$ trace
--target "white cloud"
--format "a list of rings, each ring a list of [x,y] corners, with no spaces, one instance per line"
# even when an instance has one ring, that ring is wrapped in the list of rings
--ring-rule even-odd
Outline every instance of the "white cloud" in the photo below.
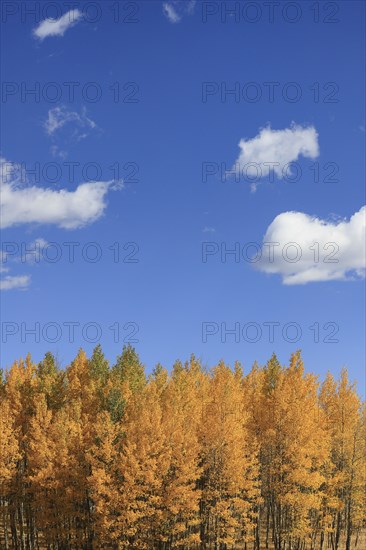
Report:
[[[241,151],[232,169],[239,173],[244,170],[247,175],[256,177],[259,173],[263,177],[267,176],[273,171],[279,179],[291,175],[291,167],[289,163],[296,161],[300,155],[308,158],[315,159],[319,154],[318,135],[314,126],[303,127],[293,123],[290,127],[282,130],[272,130],[270,127],[262,128],[257,136],[251,139],[240,139],[239,146]]]
[[[7,290],[11,290],[16,289],[21,290],[25,290],[28,288],[30,281],[30,277],[27,275],[22,275],[20,276],[7,276],[3,278],[0,282],[0,290],[4,291]]]
[[[163,2],[163,13],[171,23],[177,23],[181,20],[184,15],[191,15],[195,9],[196,0],[171,0],[168,2]]]
[[[81,134],[78,130],[74,132],[74,136],[79,141],[87,136],[86,129],[94,129],[98,127],[93,120],[86,116],[86,109],[83,107],[81,114],[74,111],[68,111],[65,106],[60,106],[49,110],[47,119],[44,123],[44,128],[47,134],[51,136],[57,131],[61,129],[66,123],[75,123],[78,128],[82,128],[84,130]],[[58,151],[54,150],[53,153]]]
[[[277,216],[269,226],[263,239],[262,254],[260,261],[255,264],[258,269],[267,273],[281,275],[283,283],[288,285],[303,284],[318,281],[343,280],[352,280],[365,277],[366,261],[365,238],[366,214],[366,206],[364,206],[348,220],[329,221],[310,216],[300,212],[284,212]]]
[[[94,222],[102,216],[106,207],[106,195],[109,189],[121,189],[121,183],[111,181],[82,183],[73,192],[66,189],[57,190],[35,186],[19,186],[16,179],[12,179],[12,171],[3,165],[9,164],[16,173],[16,165],[9,163],[4,159],[0,159],[0,174],[5,175],[0,181],[1,190],[0,197],[1,222],[0,227],[4,228],[27,223],[44,224],[52,224],[67,229],[75,229]]]
[[[69,11],[62,16],[58,19],[49,18],[42,21],[40,23],[33,31],[33,35],[37,38],[42,41],[47,37],[54,36],[63,36],[66,31],[78,23],[82,17],[82,13],[78,9],[74,9]]]

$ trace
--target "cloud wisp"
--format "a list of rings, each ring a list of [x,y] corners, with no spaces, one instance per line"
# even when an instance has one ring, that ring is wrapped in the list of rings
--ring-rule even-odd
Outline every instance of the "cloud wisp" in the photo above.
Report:
[[[366,263],[365,234],[366,220],[366,205],[349,218],[337,222],[324,220],[301,212],[285,212],[278,215],[269,226],[263,239],[263,247],[268,253],[262,255],[260,261],[255,264],[259,270],[269,274],[279,274],[282,278],[282,282],[287,285],[294,285],[320,281],[345,280],[355,280],[365,277]]]
[[[174,24],[180,22],[185,15],[189,15],[193,14],[196,4],[196,0],[171,0],[163,3],[163,12],[166,17],[170,23]]]
[[[28,289],[30,282],[30,276],[26,275],[22,275],[18,276],[9,276],[3,277],[0,281],[0,291],[14,290],[15,289],[20,290],[24,290]]]
[[[41,41],[48,37],[57,36],[63,36],[67,30],[76,25],[82,18],[82,14],[80,10],[76,9],[72,9],[57,19],[50,18],[42,21],[40,23],[37,27],[33,29],[33,36]]]
[[[81,113],[74,111],[70,111],[64,106],[59,106],[49,110],[47,118],[43,125],[45,131],[47,135],[52,136],[67,124],[74,123],[78,129],[72,135],[79,141],[88,135],[88,130],[97,128],[97,124],[92,119],[87,116],[85,107],[83,107]]]

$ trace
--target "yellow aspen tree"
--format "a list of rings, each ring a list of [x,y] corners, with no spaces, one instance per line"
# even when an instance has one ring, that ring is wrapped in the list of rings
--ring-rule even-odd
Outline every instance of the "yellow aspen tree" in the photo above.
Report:
[[[121,396],[119,380],[115,380],[116,388],[110,376],[108,363],[105,359],[100,346],[96,346],[91,359],[87,360],[85,353],[81,350],[67,372],[68,387],[67,394],[68,404],[65,409],[69,415],[68,421],[74,437],[70,438],[68,444],[77,448],[78,452],[69,451],[69,459],[74,464],[70,465],[79,475],[73,483],[74,492],[78,487],[78,524],[84,525],[84,538],[80,542],[91,544],[94,539],[94,527],[100,545],[104,536],[107,543],[114,540],[113,518],[117,515],[113,506],[113,493],[118,494],[120,478],[113,478],[114,467],[118,454],[113,445],[120,445],[122,435],[121,427],[116,424],[121,422],[124,406],[124,401]],[[75,528],[74,536],[78,535]]]
[[[57,415],[56,430],[63,446],[62,453],[56,457],[56,467],[60,484],[60,490],[63,494],[61,501],[68,533],[68,538],[77,549],[90,546],[93,540],[91,497],[88,481],[91,471],[91,467],[87,454],[90,444],[90,427],[88,423],[88,419],[82,411],[82,403],[76,401],[67,405],[61,414]]]
[[[266,549],[270,543],[270,538],[274,539],[274,515],[276,507],[276,498],[278,465],[276,459],[278,455],[276,447],[277,443],[277,435],[273,425],[277,424],[279,415],[278,406],[278,388],[281,383],[283,375],[283,369],[279,363],[274,353],[264,368],[260,368],[256,362],[251,371],[245,378],[243,386],[244,399],[249,416],[247,424],[250,436],[258,442],[259,448],[261,491],[263,503],[259,511],[258,524],[258,530],[264,538]],[[256,544],[258,548],[258,531]]]
[[[254,508],[259,495],[257,462],[255,453],[251,454],[246,427],[246,415],[243,404],[241,377],[234,375],[230,368],[221,363],[213,370],[209,385],[209,395],[200,434],[203,472],[202,479],[202,496],[201,509],[203,514],[201,535],[203,544],[240,548],[243,544],[254,540]]]
[[[31,417],[34,413],[35,379],[36,365],[32,363],[30,355],[27,355],[26,360],[14,363],[6,376],[5,397],[9,402],[14,419],[14,426],[18,442],[19,454],[16,471],[11,488],[11,497],[9,501],[9,515],[12,543],[16,547],[24,547],[34,545],[34,519],[30,496],[27,486],[27,462],[28,458],[27,437]]]
[[[250,430],[258,439],[260,447],[260,473],[264,504],[261,514],[261,523],[264,534],[266,547],[270,544],[270,538],[276,549],[280,550],[285,543],[296,547],[306,539],[311,540],[313,524],[312,518],[322,499],[321,488],[325,480],[324,471],[327,460],[329,446],[324,421],[317,397],[318,385],[316,378],[311,375],[305,375],[300,353],[296,353],[291,358],[289,368],[282,368],[274,354],[263,370],[255,366],[245,382],[245,392],[250,403]]]
[[[27,438],[28,455],[27,460],[27,473],[28,489],[31,496],[37,530],[36,535],[37,543],[46,542],[56,544],[57,539],[59,516],[59,503],[57,497],[57,473],[55,469],[55,457],[58,451],[58,446],[53,433],[53,413],[47,406],[47,394],[39,394],[35,406],[35,415],[31,418]]]
[[[165,439],[161,428],[161,413],[156,384],[151,387],[146,385],[138,391],[131,392],[128,398],[128,404],[123,412],[123,418],[116,419],[115,410],[101,412],[96,416],[94,426],[94,438],[87,455],[91,465],[91,473],[88,480],[93,507],[93,517],[95,525],[95,543],[101,548],[155,548],[159,540],[158,536],[161,525],[161,504],[164,469],[164,462],[162,458],[166,451]]]
[[[113,421],[108,412],[103,411],[96,414],[94,425],[94,437],[88,453],[88,460],[91,466],[91,473],[87,480],[93,507],[92,515],[94,536],[93,542],[97,548],[118,548],[119,540],[121,536],[118,519],[121,512],[119,508],[119,485],[121,480],[118,476],[118,465],[121,454],[121,429]]]
[[[21,457],[19,449],[19,444],[18,429],[15,428],[14,417],[11,410],[11,405],[7,399],[2,398],[0,402],[0,516],[1,520],[0,541],[0,545],[6,550],[10,548],[9,543],[10,539],[9,526],[9,503],[11,487],[15,485],[15,478],[17,471],[17,464]]]
[[[339,548],[342,532],[344,534],[346,550],[350,548],[352,535],[354,531],[354,517],[361,518],[359,513],[364,501],[365,475],[364,476],[365,458],[364,429],[364,421],[362,405],[354,384],[349,383],[347,370],[343,369],[339,380],[337,384],[329,373],[322,387],[320,398],[327,418],[328,429],[331,439],[331,458],[333,467],[332,478],[330,482],[336,502],[336,510],[334,516],[331,537],[332,546]]]
[[[359,423],[356,430],[354,462],[355,472],[353,497],[351,509],[352,516],[351,519],[351,535],[354,535],[354,545],[357,546],[361,532],[366,526],[366,406],[364,402],[361,405],[359,419]]]
[[[58,468],[61,483],[64,493],[63,501],[65,510],[65,521],[68,527],[69,537],[75,546],[91,545],[93,538],[92,513],[92,502],[88,483],[88,479],[91,474],[91,465],[88,459],[88,451],[92,445],[94,434],[94,422],[99,406],[99,401],[96,389],[96,383],[91,374],[88,360],[84,351],[80,350],[77,356],[68,368],[66,374],[66,384],[65,405],[56,418],[56,429],[63,442],[64,450],[60,457],[63,461],[58,463]]]
[[[99,406],[96,388],[96,382],[91,373],[90,364],[84,350],[80,349],[77,356],[68,368],[66,373],[67,387],[67,392],[66,397],[68,403],[80,403],[81,409],[81,413],[87,415],[94,415]]]
[[[201,419],[201,408],[200,388],[202,384],[203,374],[199,363],[193,357],[186,364],[184,368],[174,368],[172,378],[168,377],[167,371],[157,369],[154,374],[155,383],[160,391],[160,397],[163,415],[163,427],[170,456],[169,467],[163,483],[163,504],[162,535],[164,542],[178,548],[193,547],[200,542],[199,519],[199,512],[200,492],[198,485],[201,472],[199,464],[199,456],[200,448],[198,438],[198,430]]]
[[[163,518],[163,483],[168,471],[170,459],[170,451],[163,428],[161,405],[159,401],[156,383],[152,381],[139,392],[134,394],[133,398],[128,403],[124,420],[124,437],[122,453],[116,474],[121,481],[118,499],[120,513],[119,520],[119,527],[123,540],[123,548],[156,548],[161,540],[161,522]]]
[[[319,405],[318,398],[318,380],[313,374],[304,374],[304,366],[299,352],[292,355],[289,366],[284,372],[283,382],[280,393],[281,429],[280,440],[282,445],[281,454],[282,465],[280,470],[281,476],[278,499],[279,511],[279,536],[284,537],[290,544],[302,540],[311,543],[313,532],[312,517],[321,506],[322,498],[322,488],[325,482],[325,469],[329,453],[329,439],[327,435],[324,415]]]

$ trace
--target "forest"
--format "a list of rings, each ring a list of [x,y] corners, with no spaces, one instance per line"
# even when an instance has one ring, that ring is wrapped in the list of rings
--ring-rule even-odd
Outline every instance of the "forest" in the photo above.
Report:
[[[30,357],[15,362],[0,378],[0,548],[6,550],[132,549],[141,550],[245,549],[308,550],[365,548],[365,530],[366,442],[365,405],[344,368],[337,378],[328,372],[321,383],[316,375],[305,371],[300,351],[292,354],[288,365],[281,365],[274,354],[263,367],[255,363],[246,373],[239,362],[232,369],[222,361],[210,369],[193,355],[187,363],[176,361],[170,372],[159,363],[148,377],[136,351],[130,345],[124,348],[114,364],[110,365],[99,344],[89,358],[82,349],[68,367],[62,369],[53,355],[48,352],[40,363],[34,363]]]

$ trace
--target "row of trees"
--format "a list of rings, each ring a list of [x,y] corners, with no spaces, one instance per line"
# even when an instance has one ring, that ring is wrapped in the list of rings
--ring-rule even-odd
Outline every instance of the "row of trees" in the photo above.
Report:
[[[245,377],[239,363],[233,370],[221,362],[208,372],[193,355],[188,363],[175,362],[170,375],[160,364],[148,378],[135,350],[128,346],[111,369],[99,345],[89,360],[82,349],[67,370],[60,370],[50,352],[38,366],[29,358],[15,362],[0,383],[0,547],[6,549],[161,549],[255,549],[295,550],[357,547],[365,521],[365,408],[343,369],[338,382],[329,373],[321,386],[313,374],[305,373],[300,353],[292,355],[289,366],[281,366],[274,354],[265,367],[254,366]]]

